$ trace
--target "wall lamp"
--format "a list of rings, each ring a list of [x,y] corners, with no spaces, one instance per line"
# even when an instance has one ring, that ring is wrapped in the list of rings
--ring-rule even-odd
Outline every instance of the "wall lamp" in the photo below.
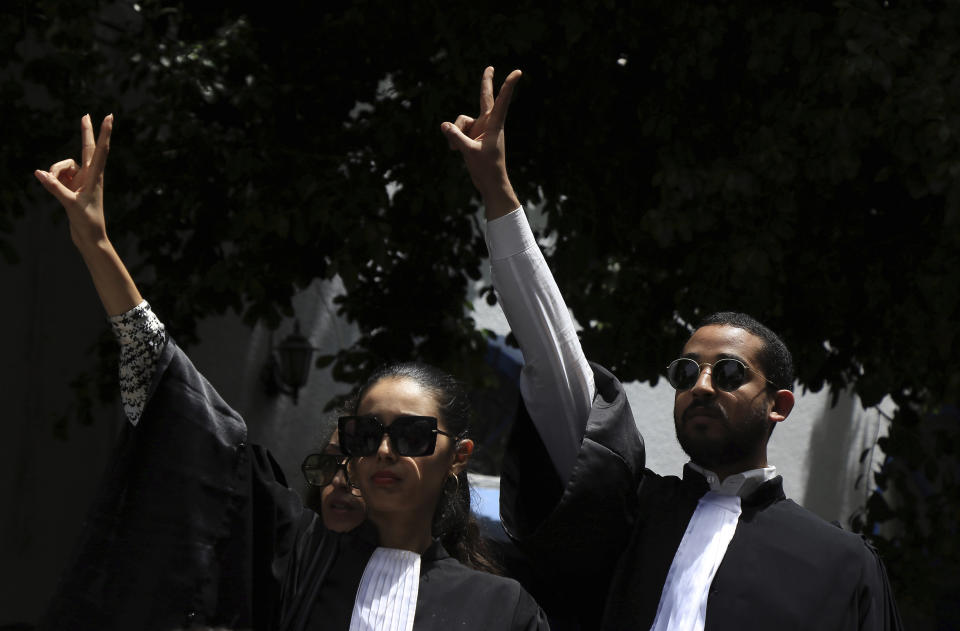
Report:
[[[275,396],[282,393],[291,397],[294,404],[298,404],[298,392],[306,384],[309,374],[313,354],[317,349],[310,344],[306,337],[301,334],[299,321],[295,319],[293,332],[285,338],[271,351],[268,359],[261,372],[261,381],[265,391],[268,395]]]

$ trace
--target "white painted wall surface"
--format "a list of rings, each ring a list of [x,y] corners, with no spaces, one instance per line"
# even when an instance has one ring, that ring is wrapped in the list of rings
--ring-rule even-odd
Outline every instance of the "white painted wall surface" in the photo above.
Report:
[[[786,495],[829,521],[837,520],[846,526],[850,517],[866,500],[870,475],[856,481],[871,465],[875,471],[883,454],[877,449],[872,450],[871,457],[860,462],[861,453],[875,445],[878,437],[887,434],[887,422],[881,411],[892,416],[893,406],[887,399],[876,409],[863,410],[857,398],[845,393],[839,397],[836,407],[831,407],[831,397],[825,390],[815,393],[798,390],[795,407],[789,417],[776,428],[768,447],[768,462],[776,467],[783,478]],[[623,384],[647,451],[647,467],[661,475],[682,475],[683,465],[689,460],[676,439],[673,417],[674,391],[664,379],[655,387],[637,382]],[[476,301],[474,315],[478,325],[504,335],[509,329],[500,307],[489,307],[484,301]],[[664,366],[673,358],[664,358]]]

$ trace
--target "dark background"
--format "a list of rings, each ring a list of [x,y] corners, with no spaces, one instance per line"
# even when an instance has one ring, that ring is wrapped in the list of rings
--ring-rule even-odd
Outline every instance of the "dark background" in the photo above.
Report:
[[[622,380],[654,380],[700,316],[718,309],[746,310],[781,333],[795,354],[800,385],[813,390],[852,388],[867,408],[889,395],[897,405],[889,436],[880,440],[887,462],[869,483],[877,490],[850,524],[882,550],[902,610],[916,628],[955,628],[960,578],[958,470],[960,357],[960,112],[960,4],[947,2],[845,1],[806,6],[772,2],[555,2],[548,8],[527,0],[500,4],[348,2],[81,2],[6,2],[0,12],[0,157],[0,265],[13,266],[29,255],[17,227],[28,217],[64,223],[56,206],[32,179],[31,170],[76,152],[79,116],[115,113],[117,122],[107,178],[111,236],[126,252],[143,291],[184,346],[196,341],[202,318],[234,311],[247,323],[275,326],[292,313],[291,296],[317,279],[342,278],[339,313],[357,326],[357,342],[320,360],[347,389],[383,360],[414,357],[440,364],[479,387],[496,383],[483,357],[487,341],[464,307],[470,281],[479,278],[485,250],[476,220],[473,189],[457,156],[450,156],[438,126],[460,113],[476,114],[479,72],[489,63],[497,67],[497,83],[514,66],[524,70],[507,123],[509,173],[523,201],[542,206],[555,241],[546,254],[580,323],[587,356],[611,367]],[[86,366],[63,371],[56,356],[20,358],[43,380],[70,382],[63,415],[38,420],[15,414],[4,420],[10,433],[29,421],[60,437],[93,422],[99,405],[116,397],[113,346],[100,324],[101,338],[65,339],[59,352],[85,356]],[[73,290],[66,287],[14,287],[7,296],[8,332],[43,331],[43,315],[28,310],[25,294]],[[113,429],[103,429],[91,448],[104,453]],[[67,237],[44,247],[70,248]]]

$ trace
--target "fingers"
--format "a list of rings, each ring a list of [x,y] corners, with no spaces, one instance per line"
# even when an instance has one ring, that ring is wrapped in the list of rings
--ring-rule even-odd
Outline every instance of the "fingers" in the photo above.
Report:
[[[92,177],[96,178],[101,177],[104,171],[107,158],[109,151],[110,138],[114,119],[113,114],[109,114],[104,119],[101,125],[98,139],[91,160],[91,171]],[[92,126],[90,130],[92,136]]]
[[[494,107],[493,82],[494,69],[491,65],[484,69],[481,81],[480,100],[480,115],[488,113]]]
[[[103,173],[107,157],[113,122],[113,114],[106,116],[101,126],[99,138],[94,142],[93,127],[89,114],[81,118],[82,165],[78,165],[73,159],[62,160],[52,165],[49,172],[37,169],[34,173],[39,182],[68,209],[78,198],[76,191],[96,183]],[[74,181],[78,174],[83,181]]]
[[[496,98],[493,95],[493,82],[494,68],[489,66],[484,69],[481,81],[480,108],[480,116],[476,119],[463,115],[458,116],[454,123],[443,123],[441,127],[451,149],[466,150],[476,147],[476,140],[494,130],[502,130],[515,85],[522,75],[521,70],[515,70],[507,76]]]
[[[441,125],[441,130],[447,138],[448,144],[451,149],[455,149],[463,152],[473,147],[477,142],[467,137],[456,125],[446,122]]]
[[[471,138],[470,131],[475,121],[473,118],[465,115],[459,115],[452,125],[456,129],[463,133],[466,137]],[[449,123],[445,123],[440,127],[447,137],[448,145],[451,150],[459,149],[459,144],[455,144],[456,139],[454,135],[446,133],[446,126],[451,124]]]
[[[503,126],[515,86],[522,75],[521,71],[518,69],[511,72],[504,81],[502,86],[493,105],[491,116],[491,125],[498,127]]]
[[[85,114],[81,119],[82,164],[85,166],[90,164],[95,150],[95,143],[92,122],[89,114]]]
[[[472,127],[475,121],[473,118],[465,115],[459,115],[455,121],[454,124],[458,129],[468,135]]]
[[[74,159],[65,159],[53,164],[49,169],[49,173],[56,179],[61,180],[61,178],[69,180],[75,176],[79,170],[79,167]]]
[[[76,194],[71,191],[65,186],[55,177],[50,173],[40,170],[36,170],[34,174],[44,187],[65,206],[75,199]]]

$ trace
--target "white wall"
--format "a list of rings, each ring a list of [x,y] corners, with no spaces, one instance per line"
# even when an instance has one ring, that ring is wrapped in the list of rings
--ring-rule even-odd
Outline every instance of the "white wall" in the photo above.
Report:
[[[874,471],[883,454],[878,449],[872,450],[872,460],[859,461],[862,452],[876,444],[876,439],[887,433],[887,423],[880,410],[892,416],[892,403],[887,399],[876,409],[864,410],[857,399],[848,393],[839,396],[836,407],[831,407],[831,398],[825,390],[815,393],[798,390],[795,407],[789,417],[775,429],[768,448],[768,462],[776,467],[783,477],[785,494],[827,520],[838,520],[846,526],[852,513],[865,502],[871,476],[865,476],[855,488],[858,477],[872,465]],[[662,379],[656,387],[636,382],[624,384],[627,396],[646,446],[648,468],[662,475],[682,475],[683,465],[689,460],[676,439],[673,417],[674,390]],[[479,300],[475,305],[477,324],[504,335],[509,329],[500,309]]]
[[[300,482],[299,465],[309,450],[323,447],[335,423],[333,413],[323,413],[323,407],[332,396],[349,390],[349,385],[333,381],[330,369],[311,369],[306,387],[300,392],[297,405],[287,396],[268,396],[260,385],[260,373],[268,358],[270,350],[293,330],[292,320],[285,323],[273,334],[263,326],[257,326],[251,331],[235,317],[227,316],[204,321],[198,331],[202,343],[190,351],[191,359],[227,402],[243,416],[248,425],[249,439],[269,448],[288,476],[288,482],[298,489]],[[332,299],[344,290],[339,282],[321,282],[317,281],[294,299],[295,312],[300,320],[301,332],[323,354],[331,354],[352,344],[357,336],[356,328],[336,316]]]

